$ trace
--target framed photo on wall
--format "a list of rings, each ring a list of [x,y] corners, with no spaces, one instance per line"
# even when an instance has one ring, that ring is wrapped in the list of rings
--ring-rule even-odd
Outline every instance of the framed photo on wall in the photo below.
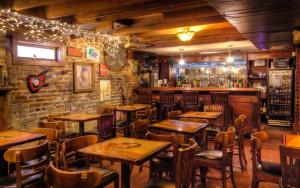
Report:
[[[94,79],[93,64],[91,63],[84,63],[74,62],[73,67],[73,71],[74,75],[73,77],[74,91],[75,93],[86,92],[92,92],[94,88]]]
[[[109,80],[100,80],[100,101],[104,101],[111,100],[111,81]]]

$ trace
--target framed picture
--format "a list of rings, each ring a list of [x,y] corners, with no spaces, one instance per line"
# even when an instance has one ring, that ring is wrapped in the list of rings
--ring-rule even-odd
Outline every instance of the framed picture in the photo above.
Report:
[[[255,59],[254,64],[253,66],[256,67],[262,67],[266,66],[266,61],[263,59],[258,59],[260,60],[256,60]]]
[[[74,82],[74,91],[75,93],[86,92],[92,92],[94,88],[94,79],[93,64],[91,63],[84,63],[74,62],[73,68],[74,76],[73,78]]]
[[[76,57],[82,57],[82,53],[80,49],[73,47],[67,47],[67,56]]]
[[[104,101],[111,100],[111,81],[109,80],[100,80],[100,101]]]

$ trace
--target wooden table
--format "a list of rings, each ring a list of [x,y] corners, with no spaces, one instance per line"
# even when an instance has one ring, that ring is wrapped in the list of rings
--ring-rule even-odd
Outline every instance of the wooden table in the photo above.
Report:
[[[292,134],[284,134],[283,137],[283,144],[287,147],[299,148],[300,150],[300,135]],[[297,159],[295,166],[296,166],[295,169],[296,169],[295,172],[295,177],[299,177],[300,175],[300,161],[298,160]],[[300,181],[296,181],[297,187],[300,187]]]
[[[4,158],[4,154],[7,148],[8,149],[10,147],[16,146],[21,144],[38,140],[46,138],[46,135],[42,134],[26,132],[22,131],[14,130],[7,130],[5,131],[0,131],[0,176],[4,176],[7,175],[7,171],[8,165]]]
[[[66,121],[75,122],[79,122],[79,134],[80,136],[84,135],[84,128],[85,122],[94,120],[98,120],[100,119],[100,115],[99,113],[97,114],[77,113],[79,114],[71,114],[65,115],[54,117],[55,120]]]
[[[121,162],[121,172],[122,188],[130,188],[130,164],[139,165],[150,159],[157,154],[171,146],[171,143],[167,142],[162,142],[146,140],[132,138],[122,137],[111,139],[79,150],[78,149],[79,153],[85,156],[108,160]]]
[[[127,117],[126,124],[127,127],[125,131],[125,136],[129,137],[130,135],[130,131],[129,126],[132,122],[131,116],[132,118],[132,113],[134,113],[138,111],[143,110],[150,108],[151,108],[151,105],[145,104],[135,104],[133,105],[126,105],[118,106],[116,107],[116,111],[125,112]]]
[[[221,117],[222,115],[222,113],[218,112],[201,112],[192,111],[184,113],[179,116],[181,118],[192,118],[201,119],[214,120],[214,121]]]

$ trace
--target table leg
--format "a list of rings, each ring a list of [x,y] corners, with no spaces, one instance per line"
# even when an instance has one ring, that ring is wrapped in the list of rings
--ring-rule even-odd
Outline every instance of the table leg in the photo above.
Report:
[[[79,136],[83,136],[84,134],[84,122],[79,122]]]
[[[121,187],[124,188],[130,188],[130,166],[131,165],[122,163],[121,166]]]
[[[128,113],[127,111],[127,119],[126,126],[125,135],[126,137],[130,137],[130,125],[132,121],[131,117],[132,115],[133,114],[129,111]]]
[[[8,175],[8,164],[5,160],[4,158],[4,154],[6,150],[0,150],[0,170],[1,168],[0,173],[0,177],[2,177]]]

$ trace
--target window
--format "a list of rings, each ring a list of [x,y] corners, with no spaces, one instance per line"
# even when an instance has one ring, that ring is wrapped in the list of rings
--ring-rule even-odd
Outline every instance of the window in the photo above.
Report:
[[[32,65],[53,66],[64,66],[64,63],[62,61],[62,51],[63,43],[49,42],[43,43],[43,42],[23,40],[23,38],[19,36],[13,36],[13,63],[19,65]]]
[[[57,53],[55,48],[43,47],[28,46],[21,44],[19,45],[18,43],[17,48],[17,57],[25,58],[29,58],[40,59],[56,61],[56,53]]]

